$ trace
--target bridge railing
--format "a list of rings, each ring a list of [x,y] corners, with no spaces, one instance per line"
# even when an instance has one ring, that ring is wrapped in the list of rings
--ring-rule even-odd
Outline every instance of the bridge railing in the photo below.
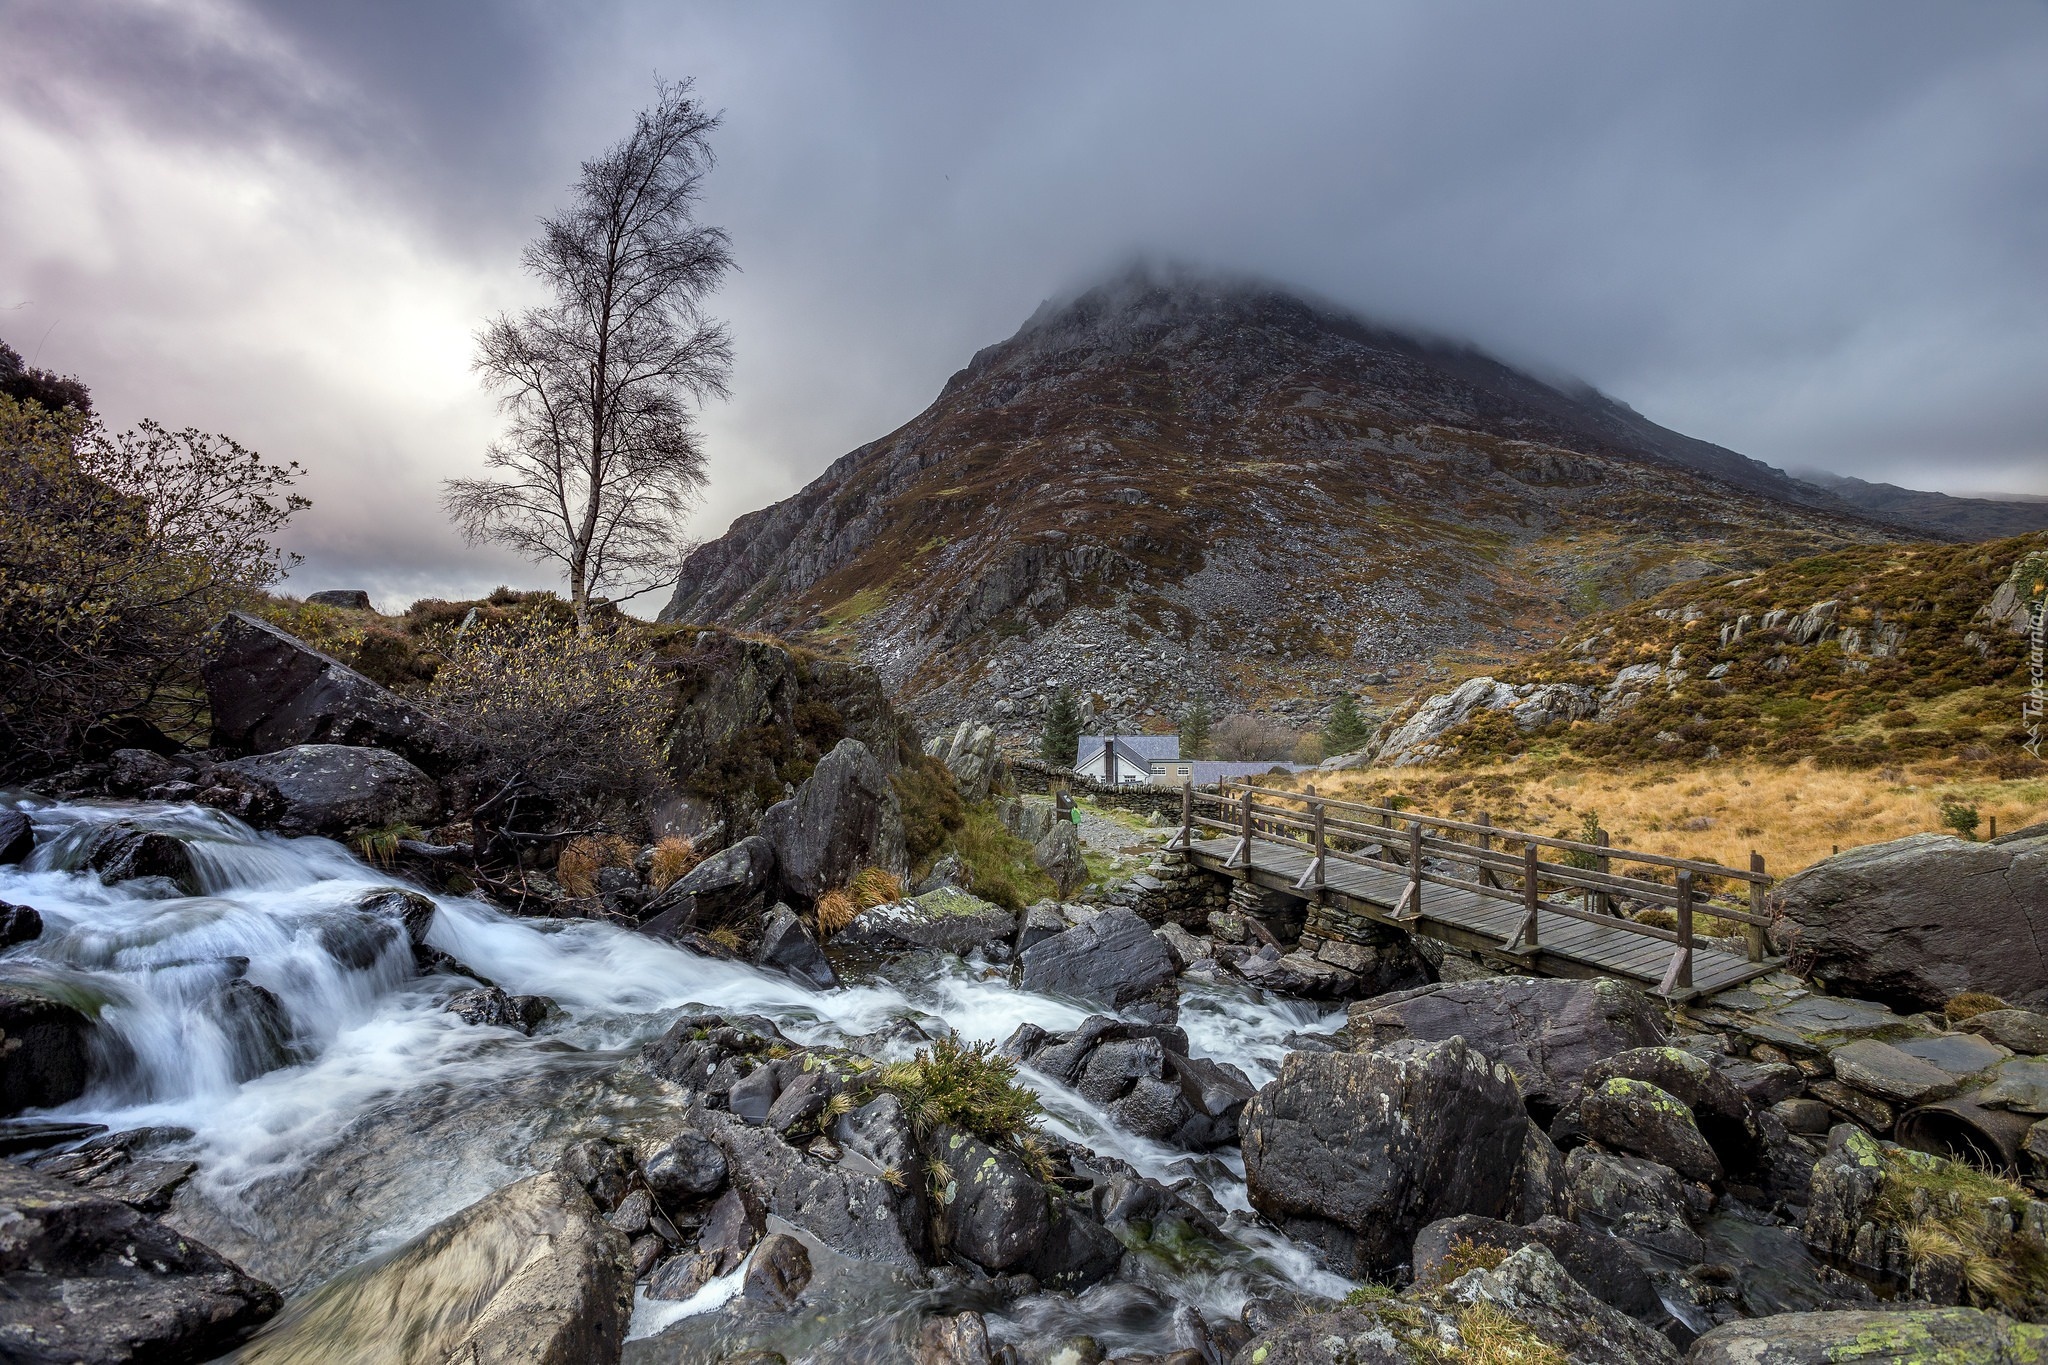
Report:
[[[1392,914],[1396,920],[1418,920],[1426,912],[1425,887],[1443,886],[1522,906],[1522,919],[1501,950],[1521,954],[1541,948],[1539,911],[1670,944],[1675,948],[1662,987],[1666,992],[1691,986],[1696,911],[1743,926],[1748,960],[1761,963],[1768,953],[1766,892],[1773,883],[1761,855],[1752,851],[1749,869],[1613,847],[1603,831],[1595,843],[1495,826],[1482,814],[1477,821],[1462,821],[1330,797],[1265,789],[1249,783],[1230,782],[1211,792],[1183,787],[1181,848],[1192,844],[1199,828],[1238,836],[1225,867],[1251,868],[1257,838],[1279,838],[1302,845],[1310,861],[1294,888],[1312,896],[1323,891],[1331,860],[1402,874],[1408,883]],[[1673,910],[1673,929],[1640,922],[1618,912],[1623,899]],[[1430,857],[1469,867],[1469,877],[1429,869]],[[1581,909],[1545,898],[1559,890],[1579,893]],[[1652,874],[1614,870],[1617,863],[1652,869]]]

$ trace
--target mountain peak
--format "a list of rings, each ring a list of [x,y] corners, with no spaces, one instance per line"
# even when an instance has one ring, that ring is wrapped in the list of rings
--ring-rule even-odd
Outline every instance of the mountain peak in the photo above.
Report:
[[[1674,581],[1890,534],[1779,471],[1655,425],[1586,386],[1550,384],[1467,345],[1382,326],[1266,282],[1146,262],[1038,311],[1011,337],[978,353],[922,415],[836,462],[795,497],[742,518],[688,560],[665,618],[811,632],[867,657],[912,709],[934,720],[982,712],[1024,724],[1060,681],[1079,688],[1121,729],[1170,713],[1195,694],[1235,705],[1348,688],[1455,648],[1518,646],[1559,628],[1568,612],[1625,601]]]

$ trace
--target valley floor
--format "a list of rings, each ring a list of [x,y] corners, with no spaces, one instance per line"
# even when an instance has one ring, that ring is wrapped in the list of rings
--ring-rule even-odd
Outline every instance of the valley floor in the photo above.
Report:
[[[1448,770],[1430,767],[1303,775],[1321,794],[1377,802],[1396,795],[1409,807],[1437,815],[1488,814],[1498,824],[1576,836],[1587,816],[1595,816],[1617,846],[1744,866],[1751,850],[1764,854],[1769,872],[1781,877],[1809,866],[1844,848],[1928,832],[1955,832],[1943,824],[1944,807],[1974,807],[1979,817],[1978,838],[2048,821],[2048,777],[2003,779],[1961,771],[1948,764],[1873,770],[1828,769],[1807,761],[1789,765],[1743,762],[1702,765],[1663,764],[1612,770],[1542,766],[1521,762]]]

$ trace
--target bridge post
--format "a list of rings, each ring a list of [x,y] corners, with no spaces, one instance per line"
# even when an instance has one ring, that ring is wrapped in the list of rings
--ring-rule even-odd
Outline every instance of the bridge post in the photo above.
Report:
[[[1422,862],[1422,827],[1419,819],[1408,822],[1408,859],[1409,883],[1394,914],[1394,918],[1417,919],[1421,918],[1423,901]]]
[[[1181,831],[1177,841],[1168,846],[1184,852],[1191,849],[1193,844],[1192,811],[1192,782],[1191,778],[1184,780],[1181,796]]]
[[[1693,895],[1692,872],[1681,869],[1677,874],[1677,897],[1676,914],[1678,945],[1659,991],[1667,996],[1678,990],[1691,988],[1693,984]]]
[[[1618,909],[1612,897],[1604,889],[1594,893],[1598,911],[1604,914],[1619,914]],[[1609,873],[1611,865],[1611,859],[1603,853],[1595,857],[1595,870],[1603,876]],[[1610,834],[1604,829],[1596,829],[1595,844],[1604,849],[1610,846]],[[1588,910],[1596,908],[1589,904]]]
[[[1237,846],[1225,863],[1226,869],[1241,866],[1249,872],[1252,861],[1252,844],[1254,828],[1253,817],[1253,788],[1247,783],[1242,802],[1241,836]]]
[[[1476,866],[1477,875],[1476,879],[1480,884],[1490,886],[1499,886],[1500,882],[1493,870],[1482,863]],[[1483,832],[1476,836],[1477,847],[1483,851],[1491,851],[1493,844],[1493,836],[1487,832]],[[1479,812],[1474,822],[1485,830],[1490,830],[1492,823],[1488,812]]]
[[[1523,883],[1524,925],[1520,936],[1526,950],[1536,950],[1540,945],[1538,923],[1540,896],[1538,869],[1539,856],[1537,846],[1532,842],[1526,842],[1523,851]]]
[[[1295,883],[1296,889],[1310,892],[1319,900],[1325,884],[1325,807],[1322,801],[1313,799],[1310,803],[1312,817],[1313,843],[1311,860],[1300,879]]]
[[[1767,929],[1761,924],[1746,925],[1747,957],[1750,962],[1762,962],[1768,953]],[[1749,907],[1752,915],[1762,919],[1767,914],[1765,890],[1761,881],[1752,881],[1749,885]],[[1750,870],[1760,876],[1765,872],[1765,860],[1761,854],[1752,850],[1750,857]]]

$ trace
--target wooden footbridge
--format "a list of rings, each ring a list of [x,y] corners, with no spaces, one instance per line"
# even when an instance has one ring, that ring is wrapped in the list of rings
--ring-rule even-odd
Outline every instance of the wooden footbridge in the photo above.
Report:
[[[1495,827],[1483,817],[1467,822],[1241,783],[1224,783],[1214,793],[1183,787],[1182,829],[1172,844],[1196,865],[1308,903],[1308,929],[1331,939],[1367,922],[1392,926],[1482,954],[1494,963],[1533,975],[1616,978],[1680,1001],[1722,990],[1780,967],[1784,959],[1770,955],[1765,893],[1773,882],[1754,852],[1748,869],[1632,851],[1591,843]],[[1742,948],[1695,939],[1695,916],[1709,916],[1741,926]],[[1671,910],[1674,927],[1640,922],[1621,912],[1624,903]]]

